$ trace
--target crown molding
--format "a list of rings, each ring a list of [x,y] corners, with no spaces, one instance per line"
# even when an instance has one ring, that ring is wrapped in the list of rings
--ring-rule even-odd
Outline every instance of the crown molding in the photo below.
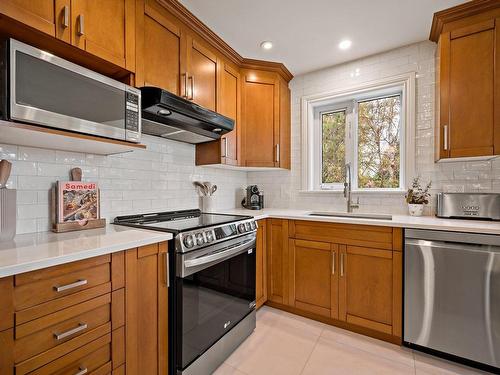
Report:
[[[451,22],[464,18],[472,16],[480,13],[498,8],[500,8],[500,2],[497,0],[474,0],[434,13],[429,39],[432,41],[437,42],[445,24]]]
[[[277,73],[288,82],[294,77],[291,73],[282,63],[271,62],[260,60],[248,59],[244,58],[193,14],[177,0],[156,0],[171,13],[192,30],[233,63],[243,68],[252,69],[263,69],[273,71]]]

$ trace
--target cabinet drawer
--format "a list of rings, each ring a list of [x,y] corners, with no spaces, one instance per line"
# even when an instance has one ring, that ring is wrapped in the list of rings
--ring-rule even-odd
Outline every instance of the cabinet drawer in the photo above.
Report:
[[[111,281],[111,271],[110,262],[89,268],[73,270],[72,264],[68,264],[69,273],[56,274],[49,278],[39,280],[14,287],[14,305],[16,310],[20,310],[78,292]]]
[[[67,308],[54,313],[17,326],[15,330],[15,362],[18,363],[40,353],[77,337],[93,329],[111,321],[111,294],[106,294],[97,298]]]
[[[34,374],[42,374],[57,373],[69,365],[80,359],[85,357],[101,347],[107,344],[111,345],[111,323],[104,324],[67,341],[15,365],[15,375]],[[75,374],[79,371],[72,372],[68,370],[68,374]],[[105,365],[105,362],[99,365]],[[45,369],[42,373],[42,369]]]
[[[362,225],[355,225],[331,223],[304,221],[290,221],[289,234],[291,238],[308,240],[360,246],[366,246],[375,248],[391,250],[393,246],[393,228],[389,227]]]
[[[103,370],[107,367],[111,370],[111,335],[108,334],[54,361],[29,373],[31,375],[58,375],[69,374],[73,375],[82,374],[95,374],[100,373],[104,374]]]

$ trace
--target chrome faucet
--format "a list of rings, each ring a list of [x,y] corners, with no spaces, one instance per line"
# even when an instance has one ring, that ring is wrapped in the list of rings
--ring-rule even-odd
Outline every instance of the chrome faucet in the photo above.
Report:
[[[352,203],[351,198],[352,179],[351,174],[351,167],[349,162],[345,166],[345,173],[344,192],[344,196],[347,200],[347,212],[352,212],[354,208],[359,208],[359,196],[357,199],[356,203]]]

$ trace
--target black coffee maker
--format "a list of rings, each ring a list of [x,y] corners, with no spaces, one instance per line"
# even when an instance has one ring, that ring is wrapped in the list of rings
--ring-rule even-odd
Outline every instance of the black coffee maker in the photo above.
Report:
[[[248,209],[259,210],[264,208],[264,198],[263,194],[259,189],[257,185],[249,185],[246,189],[246,196],[242,202],[242,206]]]

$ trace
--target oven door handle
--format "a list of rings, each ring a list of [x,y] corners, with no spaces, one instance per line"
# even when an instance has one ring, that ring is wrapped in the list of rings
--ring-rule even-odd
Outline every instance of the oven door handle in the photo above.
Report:
[[[185,260],[184,265],[185,268],[189,268],[196,267],[216,261],[222,261],[244,252],[255,245],[257,239],[253,238],[252,240],[246,241],[241,244],[224,251],[216,252],[216,253],[200,257],[195,259]]]

